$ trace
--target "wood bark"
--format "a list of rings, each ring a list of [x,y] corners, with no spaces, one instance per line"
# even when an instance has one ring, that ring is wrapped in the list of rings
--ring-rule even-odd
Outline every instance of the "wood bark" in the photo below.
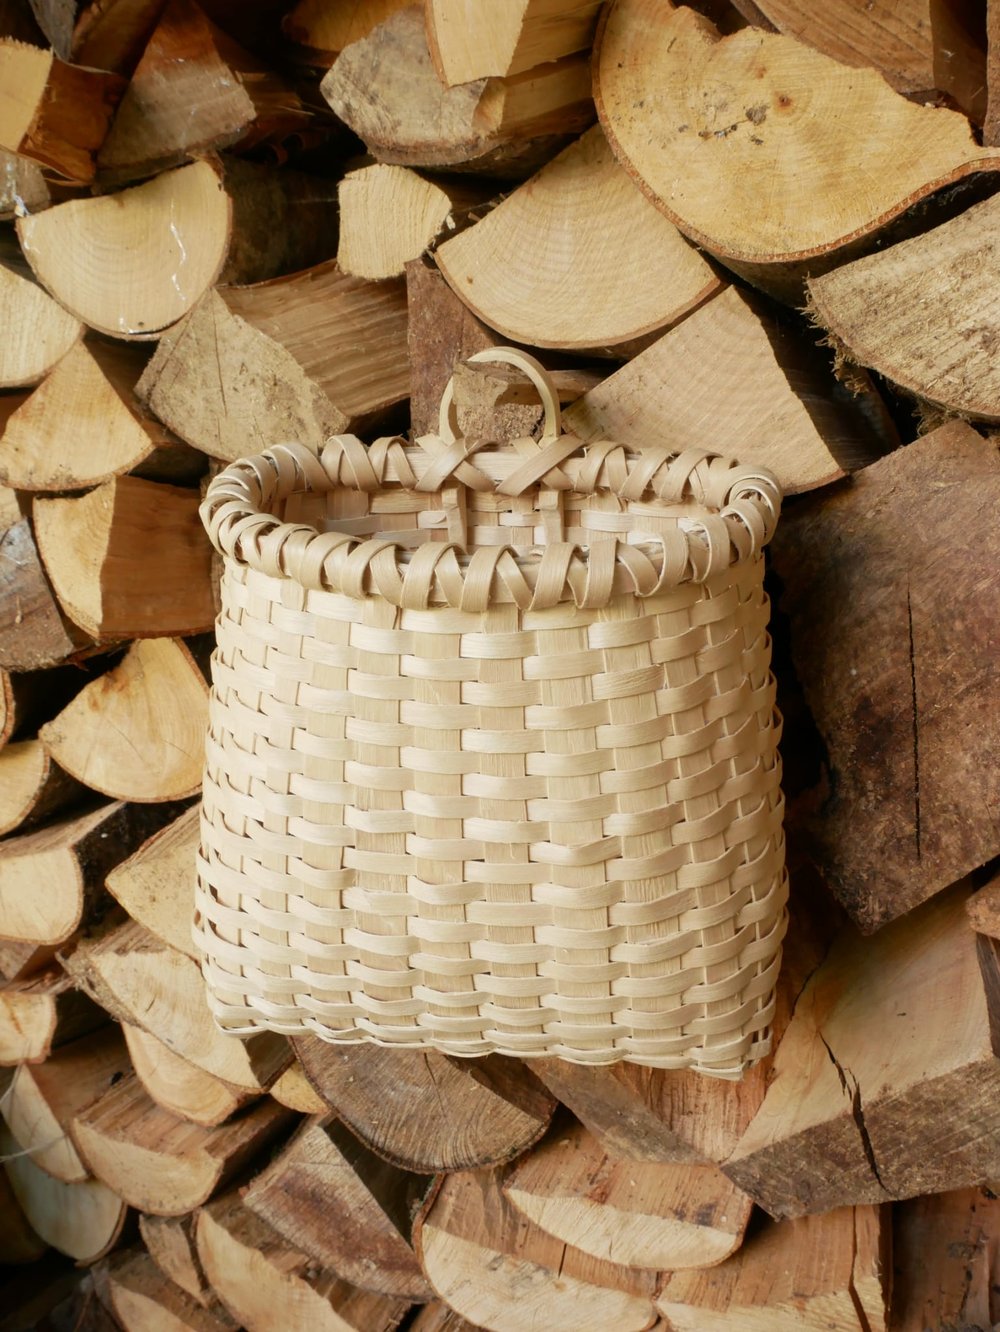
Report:
[[[402,282],[371,283],[342,275],[335,264],[325,265],[259,286],[220,288],[208,295],[179,329],[164,338],[138,386],[148,406],[184,440],[214,457],[230,462],[265,448],[280,439],[296,440],[319,450],[329,435],[366,429],[392,412],[407,397],[409,382],[406,354],[406,304]]]
[[[134,1072],[151,1099],[177,1117],[208,1127],[213,1127],[227,1120],[255,1096],[253,1091],[233,1086],[182,1057],[147,1031],[123,1021],[121,1025]]]
[[[983,144],[996,146],[1000,140],[1000,7],[995,0],[988,0],[986,7],[987,41],[987,66],[986,70],[987,104],[983,128]]]
[[[155,1104],[143,1091],[136,1077],[125,1077],[74,1121],[72,1131],[78,1151],[95,1176],[133,1207],[155,1215],[180,1216],[201,1205],[291,1123],[293,1114],[266,1097],[228,1123],[210,1128],[183,1121]]]
[[[121,1032],[109,1023],[99,1031],[90,1033],[54,1052],[44,1063],[20,1066],[16,1071],[0,1105],[0,1112],[21,1149],[29,1153],[34,1164],[55,1178],[70,1184],[90,1178],[69,1136],[69,1126],[75,1116],[95,1101],[118,1079],[130,1071],[129,1058]]]
[[[674,1332],[699,1332],[703,1329],[738,1332],[800,1332],[804,1329],[833,1332],[885,1332],[890,1275],[887,1256],[889,1217],[874,1207],[847,1207],[816,1217],[766,1224],[739,1252],[718,1267],[702,1272],[669,1273],[656,1305]]]
[[[43,569],[29,518],[21,512],[15,493],[6,487],[0,487],[0,669],[27,672],[60,664],[78,652],[87,642],[84,633],[64,616]]]
[[[0,481],[20,491],[56,491],[84,489],[128,472],[157,479],[179,482],[196,480],[204,468],[204,459],[175,437],[144,409],[132,391],[148,359],[137,346],[92,341],[76,344],[19,407],[7,417],[0,441]]]
[[[135,921],[126,921],[82,942],[65,964],[70,972],[113,1016],[149,1033],[180,1058],[220,1080],[251,1094],[265,1091],[290,1061],[288,1042],[276,1033],[263,1031],[244,1041],[236,1041],[222,1032],[213,1021],[205,999],[204,984],[197,964],[152,935]]]
[[[545,1140],[520,1159],[503,1181],[503,1193],[519,1212],[550,1234],[592,1256],[629,1267],[662,1271],[713,1266],[731,1255],[741,1245],[753,1204],[715,1165],[641,1163],[609,1155],[594,1136],[576,1121],[567,1125],[557,1123]]]
[[[431,1177],[410,1174],[379,1159],[338,1120],[328,1117],[306,1124],[283,1151],[251,1184],[242,1196],[245,1204],[294,1246],[356,1286],[400,1299],[421,1302],[432,1297],[411,1245],[412,1217],[434,1186]]]
[[[195,860],[199,845],[199,806],[193,805],[175,820],[157,832],[132,855],[111,870],[105,879],[108,890],[135,921],[171,947],[193,959],[198,958],[198,951],[192,939],[196,871]]]
[[[966,904],[967,913],[972,926],[976,931],[1000,940],[1000,876],[993,878],[969,898]]]
[[[384,1160],[418,1174],[481,1167],[511,1160],[543,1135],[553,1115],[556,1103],[526,1065],[496,1054],[475,1060],[452,1059],[438,1053],[384,1049],[372,1044],[335,1046],[310,1036],[292,1041],[296,1053],[314,1087],[346,1124]]]
[[[0,937],[36,946],[57,946],[68,941],[81,924],[100,911],[105,902],[104,878],[109,868],[147,837],[170,816],[168,805],[141,807],[112,803],[4,842],[5,854],[0,860]]]
[[[127,1212],[126,1204],[109,1188],[97,1180],[68,1183],[55,1179],[35,1164],[30,1155],[26,1155],[5,1125],[0,1125],[0,1154],[4,1159],[4,1169],[18,1204],[35,1233],[48,1245],[83,1264],[94,1263],[112,1248],[120,1236]]]
[[[623,354],[638,340],[673,325],[721,288],[720,281],[704,259],[635,187],[615,159],[600,127],[594,127],[476,224],[439,246],[435,260],[454,291],[482,321],[508,338],[531,345]]]
[[[906,1202],[893,1209],[893,1294],[890,1327],[893,1332],[923,1332],[929,1328],[993,1328],[1000,1320],[1000,1265],[994,1240],[1000,1220],[1000,1203],[991,1190],[975,1188],[956,1190]]]
[[[237,146],[245,150],[307,126],[311,118],[291,85],[214,26],[194,0],[169,0],[133,73],[98,158],[102,180],[119,182],[143,178],[215,149]]]
[[[129,77],[134,72],[166,0],[97,0],[78,13],[70,40],[70,49],[75,63],[114,71]]]
[[[1000,383],[994,363],[1000,316],[996,293],[1000,256],[994,237],[1000,216],[1000,199],[994,197],[972,207],[938,227],[810,281],[809,300],[814,317],[850,361],[870,367],[920,399],[960,416],[1000,422]]]
[[[181,641],[164,637],[137,640],[120,663],[84,687],[70,705],[40,731],[40,737],[58,764],[92,789],[122,799],[143,802],[175,801],[194,794],[200,789],[208,687],[193,657]]]
[[[796,302],[803,273],[815,274],[876,245],[882,228],[917,201],[972,172],[995,169],[995,151],[977,145],[966,117],[944,108],[920,106],[893,91],[876,71],[850,68],[788,37],[747,28],[722,38],[710,22],[686,7],[666,8],[654,0],[619,0],[608,12],[596,59],[595,96],[603,125],[617,155],[657,205],[689,236],[739,273]],[[899,152],[903,143],[921,145],[916,153]]]
[[[0,38],[0,78],[6,93],[0,117],[0,147],[36,162],[40,166],[76,182],[89,183],[95,176],[95,157],[106,137],[113,115],[126,85],[124,79],[113,73],[67,64],[49,51],[10,39]]]
[[[78,989],[60,965],[53,965],[35,975],[5,984],[0,990],[0,1067],[40,1063],[48,1059],[54,1050],[105,1025],[107,1018],[103,1010]]]
[[[217,1303],[217,1299],[201,1268],[197,1253],[195,1234],[196,1213],[179,1217],[161,1217],[141,1215],[138,1223],[142,1239],[152,1259],[167,1277],[205,1308]]]
[[[358,1290],[289,1245],[268,1225],[242,1205],[237,1195],[229,1195],[201,1210],[197,1224],[198,1253],[205,1273],[224,1304],[248,1332],[272,1332],[278,1325],[289,1332],[395,1332],[408,1308],[406,1302]]]
[[[5,334],[0,341],[0,388],[6,389],[37,384],[80,339],[84,332],[82,322],[59,304],[32,278],[15,246],[4,244],[0,249],[0,320]]]
[[[601,0],[521,0],[514,5],[500,6],[481,0],[470,5],[460,0],[426,0],[427,36],[435,68],[443,83],[450,87],[486,77],[514,75],[579,51],[590,50],[596,28]]]
[[[991,757],[995,750],[995,709],[989,684],[998,649],[995,616],[998,558],[996,525],[990,520],[1000,496],[1000,465],[995,448],[963,423],[953,421],[856,475],[851,487],[794,507],[779,527],[772,555],[784,587],[780,602],[790,617],[795,666],[829,756],[830,797],[805,823],[815,855],[833,889],[862,930],[871,930],[896,917],[1000,852],[1000,777]]]
[[[481,171],[491,175],[524,176],[552,154],[553,136],[578,133],[594,120],[587,57],[578,55],[506,80],[482,79],[447,90],[435,72],[427,42],[422,7],[413,5],[394,13],[340,55],[320,85],[323,96],[379,161],[408,166],[446,167]]]
[[[805,987],[774,1061],[772,1080],[759,1110],[723,1170],[773,1215],[795,1216],[843,1205],[905,1198],[1000,1177],[1000,1100],[1000,1059],[994,1049],[1000,976],[997,946],[971,930],[963,907],[969,891],[959,885],[866,940],[849,928]]]
[[[457,1172],[447,1175],[430,1209],[418,1219],[414,1237],[425,1273],[440,1297],[473,1325],[513,1332],[528,1332],[536,1327],[572,1327],[581,1332],[603,1332],[612,1326],[618,1332],[644,1332],[656,1319],[651,1303],[656,1277],[594,1258],[559,1241],[517,1213],[504,1198],[497,1172]]]
[[[109,1285],[113,1310],[126,1332],[235,1332],[235,1325],[226,1314],[218,1315],[201,1306],[162,1272],[149,1254],[140,1251],[112,1261],[109,1276]]]

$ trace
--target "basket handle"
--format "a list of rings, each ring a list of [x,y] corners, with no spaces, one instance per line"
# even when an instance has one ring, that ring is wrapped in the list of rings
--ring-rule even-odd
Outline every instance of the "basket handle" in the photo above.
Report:
[[[522,371],[538,391],[544,410],[543,441],[557,438],[561,431],[561,411],[558,396],[554,384],[547,371],[535,357],[520,349],[506,346],[499,346],[481,351],[467,358],[468,362],[509,364]],[[457,415],[454,402],[454,376],[447,383],[441,401],[439,413],[439,436],[448,443],[454,443],[458,434]]]

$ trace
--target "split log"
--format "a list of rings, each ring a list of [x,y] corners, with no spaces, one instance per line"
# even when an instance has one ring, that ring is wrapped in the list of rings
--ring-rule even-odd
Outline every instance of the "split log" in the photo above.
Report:
[[[722,287],[706,261],[634,186],[613,155],[599,127],[592,128],[475,225],[439,246],[435,260],[454,291],[488,325],[509,338],[535,346],[582,349],[611,354],[628,354],[642,338],[672,326]]]
[[[379,1159],[337,1119],[329,1118],[304,1125],[280,1155],[242,1193],[245,1204],[299,1250],[357,1287],[408,1301],[424,1302],[432,1296],[411,1245],[412,1217],[425,1202],[435,1182],[429,1177],[409,1174]]]
[[[208,1128],[179,1119],[150,1100],[135,1077],[126,1077],[74,1121],[72,1131],[78,1150],[93,1174],[133,1207],[155,1215],[180,1216],[203,1204],[273,1139],[291,1125],[293,1115],[266,1097],[226,1124]]]
[[[300,1113],[308,1115],[325,1115],[327,1111],[326,1104],[310,1084],[300,1063],[295,1059],[272,1085],[269,1090],[272,1097],[283,1105]]]
[[[0,1104],[0,1112],[21,1149],[29,1153],[34,1164],[55,1178],[71,1184],[90,1177],[74,1147],[68,1131],[73,1118],[99,1098],[118,1079],[130,1071],[129,1058],[121,1034],[114,1025],[109,1024],[97,1032],[93,1032],[57,1050],[42,1064],[19,1066]]]
[[[966,117],[947,109],[917,105],[896,92],[873,70],[850,68],[790,38],[747,28],[722,38],[712,24],[689,8],[664,7],[658,0],[619,0],[607,13],[596,64],[595,95],[602,123],[618,157],[656,203],[685,233],[743,276],[797,303],[801,280],[875,247],[886,224],[935,191],[971,173],[998,168],[995,151],[977,146]]]
[[[521,73],[576,52],[590,50],[602,0],[521,0],[518,4],[499,6],[487,0],[469,5],[465,0],[426,0],[426,17],[429,46],[437,74],[448,88],[489,76],[503,77]]]
[[[540,1327],[572,1327],[578,1332],[642,1332],[656,1320],[651,1301],[657,1278],[585,1254],[561,1242],[520,1216],[504,1198],[496,1172],[456,1172],[446,1177],[430,1209],[416,1220],[414,1238],[426,1275],[441,1298],[472,1324],[499,1332],[527,1332]]]
[[[336,248],[332,185],[292,172],[275,173],[254,164],[230,160],[224,165],[201,160],[113,194],[70,201],[18,220],[17,230],[25,256],[41,282],[63,306],[95,330],[117,338],[149,340],[180,320],[216,281],[253,282],[321,261]]]
[[[555,136],[579,133],[594,120],[589,65],[586,55],[572,56],[506,80],[480,79],[453,89],[444,88],[435,71],[428,46],[422,6],[400,9],[342,52],[319,87],[336,114],[360,137],[376,160],[398,165],[460,168],[495,175],[524,176],[551,156]]]
[[[1000,939],[1000,876],[992,879],[969,898],[966,904],[967,915],[974,929],[978,932],[990,936],[995,939]]]
[[[204,468],[204,458],[179,441],[142,407],[132,391],[148,359],[137,346],[92,341],[75,345],[42,382],[7,419],[0,441],[0,481],[20,491],[54,491],[84,489],[128,472],[177,482],[196,480]]]
[[[413,0],[366,0],[363,5],[331,5],[328,0],[299,0],[282,19],[282,30],[294,46],[291,55],[311,65],[328,68],[345,47],[367,36],[375,26],[397,11],[411,4]]]
[[[990,812],[1000,807],[1000,773],[994,763],[998,726],[991,682],[999,647],[995,612],[1000,563],[1000,539],[993,518],[1000,495],[1000,464],[995,447],[962,422],[952,422],[856,475],[852,487],[792,507],[779,529],[773,549],[774,565],[785,586],[780,601],[790,618],[794,661],[809,705],[827,747],[832,787],[830,798],[803,825],[829,884],[862,930],[875,930],[1000,852],[1000,826]]]
[[[874,1207],[847,1207],[821,1216],[765,1225],[738,1253],[711,1271],[668,1273],[656,1306],[674,1332],[729,1332],[760,1328],[772,1332],[802,1332],[802,1328],[820,1328],[833,1332],[885,1332],[890,1274],[888,1265],[889,1217]]]
[[[71,979],[61,967],[52,966],[38,974],[6,984],[0,990],[0,1067],[43,1062],[58,1048],[103,1026],[107,1020],[105,1012],[74,985]]]
[[[213,150],[237,146],[246,150],[274,137],[279,138],[307,126],[311,118],[291,85],[214,26],[194,0],[169,0],[134,72],[97,159],[102,181],[121,182],[146,177]]]
[[[1000,1060],[994,1051],[1000,969],[996,943],[972,932],[963,909],[969,891],[961,886],[940,895],[866,940],[847,929],[805,987],[774,1060],[772,1078],[761,1107],[722,1169],[772,1215],[794,1216],[854,1203],[899,1199],[1000,1178]]]
[[[4,1160],[3,1168],[19,1205],[32,1229],[46,1244],[83,1264],[93,1263],[110,1251],[120,1236],[127,1212],[126,1204],[113,1191],[97,1180],[67,1183],[55,1179],[35,1164],[4,1125],[0,1125],[0,1155]]]
[[[197,1223],[198,1254],[206,1276],[224,1304],[248,1332],[271,1332],[279,1326],[283,1332],[395,1332],[409,1307],[405,1302],[354,1288],[295,1249],[241,1203],[237,1195],[232,1194],[200,1210]]]
[[[338,185],[339,219],[340,223],[337,262],[343,274],[373,280],[402,276],[407,262],[422,255],[441,237],[467,224],[477,206],[482,206],[487,196],[484,191],[459,180],[432,179],[404,167],[377,163],[348,172]]]
[[[21,513],[15,492],[0,486],[0,669],[26,672],[58,665],[76,653],[86,642],[83,632],[64,617],[44,572],[28,517]]]
[[[894,1272],[891,1327],[894,1332],[923,1332],[929,1328],[960,1329],[993,1328],[1000,1319],[1000,1264],[994,1239],[1000,1219],[1000,1203],[991,1189],[966,1189],[911,1200],[893,1208],[893,1250]]]
[[[743,462],[763,464],[774,471],[786,492],[795,493],[828,484],[845,474],[843,469],[872,461],[883,445],[836,397],[835,382],[824,356],[774,320],[757,300],[731,286],[688,317],[572,405],[565,414],[565,427],[587,441],[610,438],[638,448],[653,444],[728,453]]]
[[[254,1092],[232,1086],[188,1061],[143,1029],[123,1021],[121,1025],[134,1072],[151,1099],[175,1116],[208,1127],[213,1127],[227,1120],[254,1097]]]
[[[251,1094],[263,1092],[279,1075],[291,1058],[287,1040],[274,1032],[263,1031],[241,1042],[222,1032],[213,1021],[206,1000],[203,978],[195,962],[155,937],[134,921],[126,921],[82,942],[65,964],[69,973],[114,1017],[149,1033],[176,1055],[212,1076]]]
[[[987,106],[983,129],[983,144],[996,146],[1000,140],[1000,7],[995,0],[988,0],[986,7],[987,39],[987,70],[986,74],[987,94]]]
[[[86,676],[77,664],[58,670],[37,671],[12,674],[0,668],[0,749],[7,747],[11,740],[18,741],[35,732],[38,727],[58,712],[75,696]],[[0,492],[0,507],[4,504],[8,492]]]
[[[35,498],[33,516],[38,550],[65,613],[95,640],[106,643],[131,638],[205,633],[214,625],[215,611],[211,583],[211,551],[198,514],[200,498],[197,490],[157,483],[130,476],[118,476],[80,497]]]
[[[192,938],[196,873],[195,861],[200,841],[199,826],[200,808],[193,805],[178,818],[156,833],[131,856],[112,869],[107,876],[106,885],[109,891],[135,921],[174,949],[196,960],[199,955]]]
[[[480,1332],[459,1314],[442,1303],[435,1301],[419,1310],[409,1328],[409,1332]]]
[[[110,867],[127,855],[170,816],[170,806],[129,806],[117,802],[6,841],[0,864],[0,937],[50,949],[64,943],[105,904],[104,877]]]
[[[219,1316],[200,1305],[163,1273],[148,1253],[138,1252],[112,1263],[108,1279],[112,1307],[125,1332],[233,1332],[236,1325],[224,1314]]]
[[[140,1215],[138,1223],[142,1239],[153,1261],[168,1278],[204,1307],[217,1305],[217,1299],[202,1270],[197,1254],[195,1238],[195,1213],[178,1217],[163,1217]]]
[[[1000,306],[996,294],[1000,252],[993,239],[1000,217],[1000,196],[993,196],[940,226],[809,282],[809,301],[814,317],[833,337],[835,346],[851,361],[874,369],[918,398],[954,414],[1000,422],[1000,379],[995,366],[995,349],[1000,339]]]
[[[101,0],[88,6],[77,15],[70,39],[70,49],[75,63],[111,71],[130,76],[138,63],[151,33],[164,6],[165,0]],[[58,52],[60,47],[53,41]]]
[[[34,1232],[21,1208],[6,1172],[0,1169],[0,1250],[4,1264],[18,1265],[34,1263],[46,1253],[50,1246]]]
[[[54,300],[30,275],[15,248],[5,244],[0,249],[0,323],[6,335],[0,340],[0,388],[6,389],[37,384],[83,336],[83,324]]]
[[[87,791],[84,787],[55,764],[39,740],[26,740],[6,745],[0,752],[0,837],[19,829],[25,831],[76,803],[81,803]]]
[[[53,964],[60,949],[60,945],[40,945],[33,943],[8,940],[0,934],[0,977],[8,984],[34,979],[46,968]],[[70,939],[61,947],[70,949],[73,945],[74,940]]]
[[[95,176],[95,157],[105,138],[127,82],[117,74],[63,63],[53,52],[13,40],[0,38],[0,78],[5,90],[3,112],[0,116],[0,147],[36,162],[40,166],[76,182],[89,183]]]
[[[49,42],[62,60],[69,60],[71,52],[73,26],[81,0],[29,0],[31,13],[36,21],[26,32],[22,29],[15,34],[40,46]],[[13,5],[5,5],[5,11],[13,10]],[[24,15],[20,20],[22,24],[28,16]],[[16,6],[23,10],[23,6]]]
[[[896,90],[920,100],[932,99],[935,90],[948,94],[957,106],[979,124],[983,121],[986,99],[986,64],[982,28],[981,6],[961,0],[938,5],[929,0],[911,0],[875,9],[864,0],[837,0],[818,9],[801,0],[758,0],[759,7],[776,30],[818,49],[843,64],[854,66],[871,66],[879,70]]]
[[[313,1086],[345,1123],[385,1161],[416,1173],[478,1168],[511,1160],[543,1136],[554,1113],[555,1101],[525,1064],[496,1054],[473,1060],[454,1059],[436,1052],[387,1049],[369,1043],[338,1046],[310,1036],[293,1040],[293,1047]]]
[[[611,1156],[584,1127],[575,1122],[554,1127],[545,1140],[517,1162],[502,1184],[505,1196],[524,1216],[550,1234],[587,1254],[632,1268],[672,1270],[713,1266],[731,1255],[741,1245],[753,1204],[714,1165],[641,1163]]]
[[[0,149],[0,220],[8,221],[25,212],[39,211],[52,203],[48,184],[42,172],[33,162]]]
[[[39,732],[41,738],[58,764],[92,789],[120,798],[143,802],[176,801],[196,793],[200,787],[207,708],[207,685],[191,653],[180,640],[153,638],[136,641],[119,664],[83,688],[75,700]]]
[[[154,413],[186,441],[214,457],[230,462],[284,439],[294,439],[318,450],[331,434],[366,430],[408,397],[409,379],[406,358],[406,304],[402,282],[371,283],[342,275],[335,264],[327,264],[273,282],[240,288],[220,288],[208,295],[181,326],[163,339],[137,389]]]

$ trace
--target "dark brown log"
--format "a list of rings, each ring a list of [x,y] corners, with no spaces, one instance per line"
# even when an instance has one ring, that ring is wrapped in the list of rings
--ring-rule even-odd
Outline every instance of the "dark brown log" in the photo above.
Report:
[[[965,906],[971,923],[976,931],[1000,940],[1000,876],[992,879],[969,898]]]

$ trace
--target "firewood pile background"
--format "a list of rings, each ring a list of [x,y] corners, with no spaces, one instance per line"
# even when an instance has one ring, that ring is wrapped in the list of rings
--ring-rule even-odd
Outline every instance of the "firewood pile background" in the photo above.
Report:
[[[701,0],[424,0],[2,0],[0,31],[0,1328],[309,1332],[643,1332],[922,1332],[1000,1327],[1000,761],[1000,176],[1000,7],[955,0]],[[219,1033],[208,1013],[190,929],[217,568],[197,513],[206,480],[229,462],[283,440],[430,432],[450,376],[464,433],[505,439],[541,430],[541,407],[522,377],[466,358],[510,341],[532,349],[555,375],[567,428],[582,438],[712,449],[773,468],[789,496],[770,558],[792,892],[772,1054],[737,1083],[632,1066],[457,1059],[261,1034],[242,1042]]]

